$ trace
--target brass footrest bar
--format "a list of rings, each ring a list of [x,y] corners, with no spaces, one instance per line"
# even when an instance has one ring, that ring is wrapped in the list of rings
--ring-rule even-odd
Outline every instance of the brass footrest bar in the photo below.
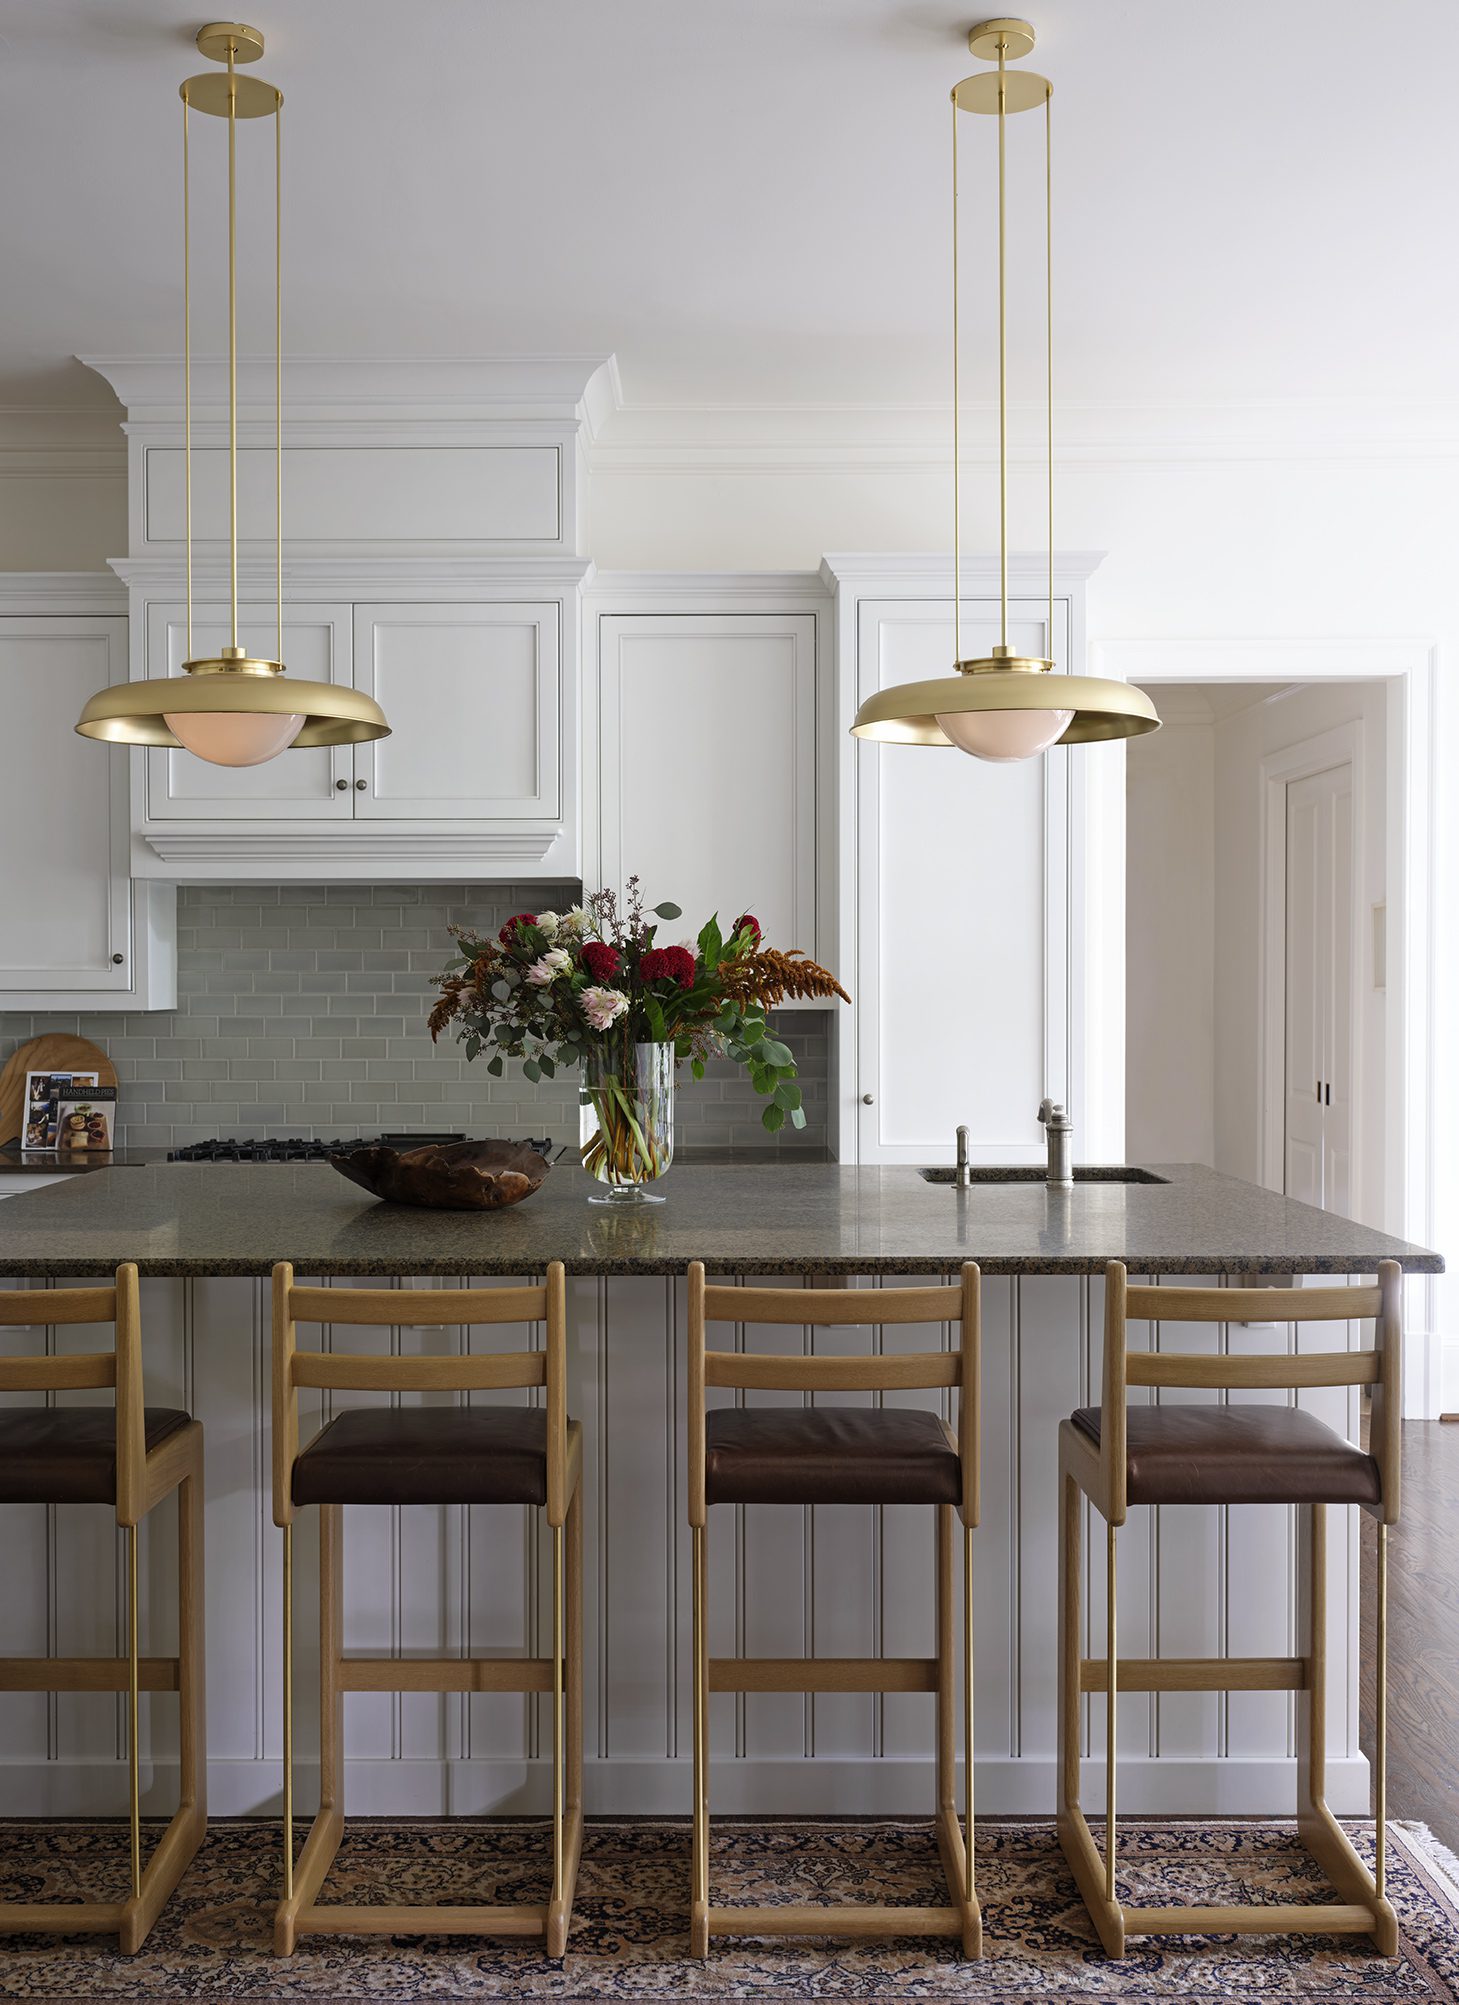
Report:
[[[553,1659],[369,1658],[342,1658],[338,1665],[338,1688],[348,1692],[383,1692],[406,1691],[486,1693],[515,1692],[550,1692],[553,1688]]]
[[[393,1935],[422,1933],[497,1936],[539,1936],[545,1933],[547,1913],[546,1906],[515,1905],[499,1906],[452,1905],[384,1905],[326,1904],[300,1909],[296,1922],[301,1932],[329,1934]]]
[[[9,1692],[126,1692],[129,1688],[129,1667],[127,1658],[12,1658],[0,1659],[0,1691]],[[138,1688],[143,1691],[177,1692],[180,1686],[180,1667],[177,1658],[139,1658]]]
[[[937,1692],[937,1658],[712,1658],[708,1660],[708,1690],[714,1691],[773,1692]]]
[[[955,1908],[876,1905],[710,1906],[707,1911],[710,1935],[758,1936],[773,1935],[961,1936],[963,1924],[961,1911]]]
[[[1342,1904],[1251,1904],[1235,1906],[1180,1906],[1161,1908],[1123,1905],[1121,1911],[1126,1936],[1295,1933],[1312,1934],[1366,1934],[1374,1928],[1374,1915],[1371,1907]]]
[[[116,1933],[121,1926],[128,1903],[104,1903],[79,1900],[75,1902],[31,1904],[0,1904],[0,1931],[7,1933]]]
[[[1309,1689],[1310,1673],[1306,1658],[1117,1659],[1118,1692],[1301,1691]],[[1080,1691],[1104,1693],[1108,1688],[1108,1665],[1105,1659],[1082,1659],[1080,1665]]]

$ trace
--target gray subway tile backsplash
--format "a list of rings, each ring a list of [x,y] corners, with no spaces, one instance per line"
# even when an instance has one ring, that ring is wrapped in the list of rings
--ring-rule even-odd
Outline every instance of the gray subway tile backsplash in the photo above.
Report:
[[[119,1072],[119,1139],[136,1147],[169,1147],[230,1134],[245,1138],[287,1133],[328,1138],[415,1127],[577,1139],[576,1074],[533,1086],[516,1071],[496,1081],[447,1039],[433,1046],[424,1022],[433,994],[428,981],[452,953],[448,925],[459,922],[493,933],[512,912],[577,903],[581,886],[185,886],[178,895],[178,1009],[169,1013],[0,1014],[0,1062],[24,1040],[49,1030],[78,1032],[105,1047]],[[769,1136],[759,1122],[761,1103],[742,1073],[726,1061],[712,1062],[700,1083],[681,1070],[677,1104],[680,1147],[773,1148],[789,1156],[828,1145],[832,1023],[829,1011],[786,1011],[776,1018],[776,1031],[796,1052],[808,1127]]]

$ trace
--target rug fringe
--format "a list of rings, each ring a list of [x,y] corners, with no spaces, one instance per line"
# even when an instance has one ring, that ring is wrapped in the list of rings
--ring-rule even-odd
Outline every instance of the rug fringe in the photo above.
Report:
[[[1434,1835],[1430,1827],[1419,1820],[1390,1820],[1390,1827],[1400,1833],[1421,1857],[1442,1885],[1449,1898],[1459,1905],[1459,1856]]]

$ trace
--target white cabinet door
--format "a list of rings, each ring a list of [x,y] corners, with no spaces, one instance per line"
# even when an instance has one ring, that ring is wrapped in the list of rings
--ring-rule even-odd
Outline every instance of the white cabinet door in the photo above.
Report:
[[[355,749],[355,775],[365,783],[354,795],[356,818],[496,821],[539,820],[561,816],[564,787],[561,730],[563,700],[559,605],[555,602],[363,605],[355,607],[354,684],[382,705],[393,735]]]
[[[956,1125],[968,1124],[975,1163],[1038,1162],[1045,1148],[1036,1115],[1041,1096],[1069,1097],[1069,919],[1067,751],[1008,765],[980,762],[958,751],[858,742],[856,760],[857,871],[855,999],[857,1011],[857,1147],[862,1163],[925,1163],[951,1160]],[[954,653],[952,606],[942,599],[860,599],[857,610],[857,701],[883,686],[948,674]],[[963,601],[963,655],[985,654],[999,637],[996,607]],[[1019,653],[1046,655],[1045,607],[1017,603],[1008,636]],[[1064,661],[1063,605],[1056,601],[1055,663]]]
[[[220,821],[235,823],[350,820],[355,792],[352,747],[294,749],[256,767],[232,768],[212,765],[181,749],[152,749],[146,755],[146,817],[153,823]],[[295,604],[285,608],[284,659],[290,677],[349,686],[351,679],[351,609],[347,606]],[[181,675],[188,648],[185,605],[153,602],[147,608],[147,673],[155,677]],[[213,603],[194,606],[193,649],[197,656],[214,655],[229,639],[227,608]],[[250,605],[240,609],[240,633],[248,644],[271,655],[276,642],[276,613],[271,605]]]
[[[35,1007],[37,996],[85,1007],[87,1000],[129,996],[134,984],[126,751],[75,735],[75,722],[86,700],[103,687],[127,679],[126,621],[115,617],[0,617],[0,716],[5,722],[5,775],[0,804],[0,1007]]]
[[[1347,1216],[1350,1211],[1353,1108],[1351,1034],[1354,981],[1352,913],[1354,875],[1353,770],[1347,762],[1290,782],[1286,789],[1285,1194]]]
[[[669,899],[683,907],[686,927],[716,911],[725,926],[744,910],[753,911],[773,944],[817,953],[816,901],[817,757],[816,619],[813,614],[751,615],[603,615],[599,630],[599,834],[602,880],[618,889],[637,872],[648,905]]]

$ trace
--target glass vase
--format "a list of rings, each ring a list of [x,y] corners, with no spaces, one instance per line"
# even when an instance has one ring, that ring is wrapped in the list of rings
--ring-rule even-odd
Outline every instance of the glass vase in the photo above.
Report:
[[[580,1099],[580,1149],[583,1168],[605,1188],[590,1197],[589,1202],[628,1207],[664,1202],[662,1195],[649,1188],[668,1171],[673,1158],[674,1050],[673,1042],[624,1042],[607,1042],[583,1060]]]

